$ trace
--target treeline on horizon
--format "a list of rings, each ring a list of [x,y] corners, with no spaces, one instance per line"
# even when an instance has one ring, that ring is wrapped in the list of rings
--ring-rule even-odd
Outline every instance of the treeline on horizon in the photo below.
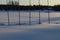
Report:
[[[31,6],[27,5],[28,6],[24,5],[26,6],[22,5],[0,5],[0,10],[49,10],[60,11],[60,5],[49,6],[45,5],[35,5]]]

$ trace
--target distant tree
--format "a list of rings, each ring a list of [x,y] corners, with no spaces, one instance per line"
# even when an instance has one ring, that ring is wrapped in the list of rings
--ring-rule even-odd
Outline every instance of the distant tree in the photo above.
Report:
[[[19,5],[19,2],[17,1],[10,1],[6,4],[9,5]]]
[[[52,9],[56,11],[60,11],[60,5],[54,5]]]

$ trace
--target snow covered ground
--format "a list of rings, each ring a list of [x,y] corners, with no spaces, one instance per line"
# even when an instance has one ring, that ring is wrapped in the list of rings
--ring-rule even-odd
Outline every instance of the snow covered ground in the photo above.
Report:
[[[39,20],[38,22],[38,16],[39,18],[38,14],[39,16],[38,11],[32,11],[32,25],[24,25],[24,24],[28,23],[26,24],[30,23],[28,22],[29,20],[29,14],[28,13],[30,12],[26,11],[21,11],[21,23],[22,25],[9,25],[11,26],[6,25],[7,24],[7,12],[5,11],[1,11],[3,12],[0,12],[0,40],[60,40],[60,24],[54,24],[56,23],[60,23],[60,12],[53,12],[55,11],[50,12],[51,17],[50,15],[51,24],[48,24],[48,16],[46,11],[42,12],[41,10],[41,20],[42,24],[38,24]],[[13,24],[17,24],[19,22],[18,17],[18,13],[20,12],[14,11],[9,11],[10,17],[10,23]],[[6,24],[4,25],[1,25],[2,24]]]
[[[60,40],[60,24],[37,24],[35,25],[28,26],[30,25],[22,26],[24,25],[21,26],[4,26],[0,27],[0,40]]]

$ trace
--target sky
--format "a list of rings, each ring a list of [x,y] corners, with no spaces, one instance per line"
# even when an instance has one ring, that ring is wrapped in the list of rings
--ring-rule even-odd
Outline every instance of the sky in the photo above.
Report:
[[[49,5],[57,5],[57,4],[60,4],[60,0],[49,0]],[[19,0],[20,5],[29,5],[29,0]],[[38,0],[31,0],[31,5],[38,5]],[[40,3],[41,5],[48,5],[47,3],[47,0],[40,0]],[[6,0],[0,0],[0,4],[6,4]],[[13,0],[13,1],[18,1],[18,0]],[[7,0],[7,3],[9,0]],[[10,0],[11,1],[11,0]]]

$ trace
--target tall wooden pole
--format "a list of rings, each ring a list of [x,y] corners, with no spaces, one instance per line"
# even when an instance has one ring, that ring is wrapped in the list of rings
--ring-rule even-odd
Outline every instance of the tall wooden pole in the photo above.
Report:
[[[41,20],[40,19],[41,19],[40,12],[40,0],[38,0],[39,7],[39,24],[41,24]]]
[[[20,1],[18,0],[19,4],[19,26],[20,24]]]
[[[48,5],[48,22],[50,25],[50,18],[49,7],[49,0],[47,0],[47,5],[48,3],[47,7]]]
[[[8,17],[8,25],[10,25],[9,11],[7,11],[7,17]],[[6,0],[6,3],[7,3],[7,0]],[[7,4],[6,5],[7,5]]]
[[[29,0],[29,4],[30,8],[29,11],[30,9],[29,14],[29,25],[31,25],[31,0]]]

